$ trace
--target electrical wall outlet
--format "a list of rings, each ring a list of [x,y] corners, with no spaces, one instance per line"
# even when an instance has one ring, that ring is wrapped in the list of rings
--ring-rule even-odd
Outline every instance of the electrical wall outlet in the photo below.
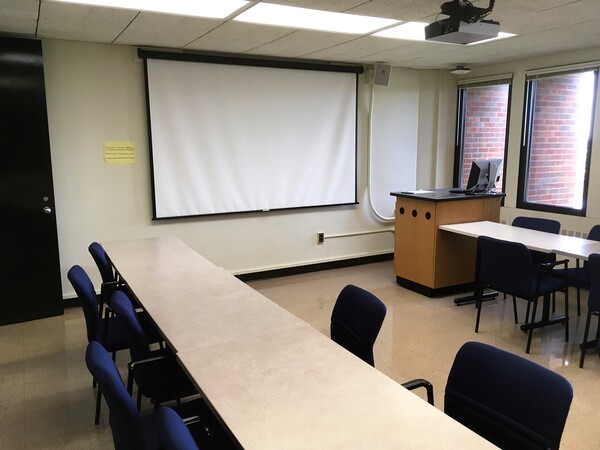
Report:
[[[322,232],[318,232],[318,244],[323,244],[324,242],[324,233]]]

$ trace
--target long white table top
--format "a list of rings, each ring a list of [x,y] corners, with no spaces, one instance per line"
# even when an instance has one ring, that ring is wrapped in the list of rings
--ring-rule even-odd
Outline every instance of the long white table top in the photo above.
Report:
[[[529,249],[549,253],[556,253],[564,256],[587,260],[588,256],[593,253],[600,253],[600,242],[575,237],[549,233],[517,227],[509,225],[486,221],[481,221],[477,222],[472,222],[444,225],[440,225],[439,229],[472,237],[487,236],[499,239],[516,242],[520,242],[527,246]]]
[[[196,253],[176,238],[153,238],[140,240],[102,243],[111,261],[156,323],[167,340],[177,352],[178,359],[214,411],[223,421],[244,449],[263,449],[432,448],[482,449],[494,446],[336,344],[316,330]]]

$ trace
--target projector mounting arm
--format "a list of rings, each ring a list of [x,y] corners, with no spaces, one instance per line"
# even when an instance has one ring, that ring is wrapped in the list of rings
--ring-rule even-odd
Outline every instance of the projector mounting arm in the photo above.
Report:
[[[452,18],[458,19],[463,22],[470,23],[478,22],[491,13],[494,6],[495,0],[489,0],[489,6],[485,8],[474,7],[469,0],[452,0],[441,4],[441,13],[449,16]]]

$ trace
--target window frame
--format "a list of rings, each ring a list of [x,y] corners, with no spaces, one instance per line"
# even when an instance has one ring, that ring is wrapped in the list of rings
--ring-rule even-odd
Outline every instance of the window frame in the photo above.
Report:
[[[523,118],[521,134],[519,164],[516,207],[520,209],[567,215],[586,217],[589,188],[590,173],[595,117],[600,67],[597,64],[578,68],[555,69],[526,75],[525,84],[525,91],[523,109]],[[582,205],[580,209],[565,206],[551,205],[526,201],[526,195],[528,183],[531,144],[537,87],[538,79],[583,72],[594,72],[595,77],[590,122],[590,134],[588,138],[583,182]]]
[[[507,102],[505,132],[502,171],[502,192],[505,192],[506,180],[506,170],[509,145],[508,145],[510,122],[512,91],[512,73],[505,75],[500,75],[488,78],[475,80],[466,80],[465,82],[457,84],[457,103],[456,116],[455,139],[455,145],[453,175],[453,186],[462,186],[462,171],[464,156],[464,139],[466,115],[466,93],[469,88],[477,88],[489,86],[508,85]],[[502,205],[504,205],[505,198],[502,198]]]

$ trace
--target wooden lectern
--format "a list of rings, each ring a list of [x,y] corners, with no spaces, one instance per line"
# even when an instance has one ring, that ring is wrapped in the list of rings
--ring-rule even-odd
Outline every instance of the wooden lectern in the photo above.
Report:
[[[468,237],[439,230],[439,225],[479,221],[499,221],[501,200],[505,194],[483,194],[471,195],[450,193],[447,188],[427,191],[401,192],[392,192],[391,195],[396,197],[394,266],[397,283],[427,296],[441,296],[472,289],[475,278],[476,240]]]

